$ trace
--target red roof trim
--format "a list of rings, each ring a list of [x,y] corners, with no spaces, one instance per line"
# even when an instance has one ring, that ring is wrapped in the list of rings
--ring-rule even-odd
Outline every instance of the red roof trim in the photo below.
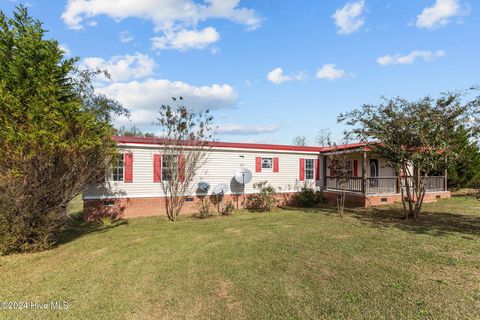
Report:
[[[266,144],[223,142],[209,142],[208,145],[212,147],[225,148],[252,149],[274,150],[285,151],[296,151],[318,153],[332,151],[336,148],[331,147],[323,147],[301,146]],[[118,143],[122,143],[126,144],[130,143],[137,144],[162,144],[163,138],[136,137],[130,136],[112,136],[112,139]],[[337,150],[353,149],[358,148],[365,147],[366,143],[354,143],[352,144],[340,145],[336,147]]]

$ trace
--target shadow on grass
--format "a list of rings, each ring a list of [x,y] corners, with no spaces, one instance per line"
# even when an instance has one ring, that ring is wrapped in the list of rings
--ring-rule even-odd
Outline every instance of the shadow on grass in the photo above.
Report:
[[[278,208],[282,210],[289,211],[297,211],[309,213],[318,213],[330,215],[338,215],[338,213],[337,208],[333,206],[324,205],[322,206],[309,208],[290,206],[279,206]],[[351,209],[345,208],[345,213],[349,212],[350,210]]]
[[[372,208],[354,210],[350,215],[354,218],[373,227],[384,228],[389,228],[394,227],[411,233],[422,234],[427,234],[435,236],[445,236],[454,233],[461,233],[465,235],[480,235],[480,217],[472,215],[465,215],[448,212],[433,212],[425,211],[421,212],[420,216],[417,220],[412,219],[406,220],[404,218],[403,208],[394,207],[380,208]],[[465,237],[469,239],[474,239],[471,237]]]
[[[345,208],[344,215],[358,220],[362,223],[375,228],[395,228],[412,233],[419,234],[427,234],[435,236],[446,236],[453,233],[459,233],[463,234],[466,239],[474,239],[468,235],[480,235],[480,216],[476,215],[465,215],[448,212],[433,212],[424,210],[421,214],[419,219],[415,220],[411,219],[405,220],[402,206],[393,205],[395,206],[388,206],[352,209],[353,208]],[[323,206],[325,207],[313,208],[281,207],[282,210],[292,210],[311,213],[325,214],[328,216],[338,216],[337,208],[332,206]]]
[[[103,226],[100,222],[94,221],[87,221],[85,220],[82,212],[79,212],[71,216],[71,220],[69,220],[65,228],[61,233],[54,247],[56,247],[70,242],[80,238],[87,235],[98,233],[103,233],[108,231],[111,229],[119,226],[128,224],[128,220],[114,220],[110,226]]]
[[[470,198],[474,197],[475,198],[480,199],[480,192],[472,192],[470,193],[454,194],[450,195],[454,198]]]

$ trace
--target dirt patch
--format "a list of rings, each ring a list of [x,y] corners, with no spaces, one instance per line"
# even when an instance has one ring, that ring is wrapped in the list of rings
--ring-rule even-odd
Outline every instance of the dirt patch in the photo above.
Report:
[[[219,286],[216,291],[217,296],[223,299],[227,299],[229,297],[229,293],[232,286],[231,282],[221,281]]]

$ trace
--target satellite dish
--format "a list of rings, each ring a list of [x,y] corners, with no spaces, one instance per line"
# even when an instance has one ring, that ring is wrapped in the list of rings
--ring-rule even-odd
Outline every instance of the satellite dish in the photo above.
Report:
[[[235,173],[234,177],[237,182],[243,185],[247,184],[248,183],[252,180],[252,175],[251,171],[245,168],[239,168]]]
[[[209,189],[210,186],[209,185],[207,182],[199,182],[198,185],[198,189],[205,192]]]
[[[227,184],[223,183],[218,185],[213,189],[213,193],[217,195],[222,195],[226,194],[229,190],[229,186]]]

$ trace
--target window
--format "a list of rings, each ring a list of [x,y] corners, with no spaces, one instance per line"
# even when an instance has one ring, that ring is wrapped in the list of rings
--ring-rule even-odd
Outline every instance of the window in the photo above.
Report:
[[[162,158],[162,181],[168,181],[172,180],[172,176],[177,177],[178,175],[178,156],[176,155],[163,155]]]
[[[262,158],[262,169],[272,169],[273,167],[273,158]]]
[[[112,167],[110,180],[113,181],[124,181],[124,154],[119,154],[113,161]]]
[[[313,180],[314,178],[314,159],[305,159],[305,179],[308,180]]]
[[[353,177],[354,175],[354,162],[355,161],[351,160],[349,162],[348,160],[347,169],[347,173],[348,177]]]

